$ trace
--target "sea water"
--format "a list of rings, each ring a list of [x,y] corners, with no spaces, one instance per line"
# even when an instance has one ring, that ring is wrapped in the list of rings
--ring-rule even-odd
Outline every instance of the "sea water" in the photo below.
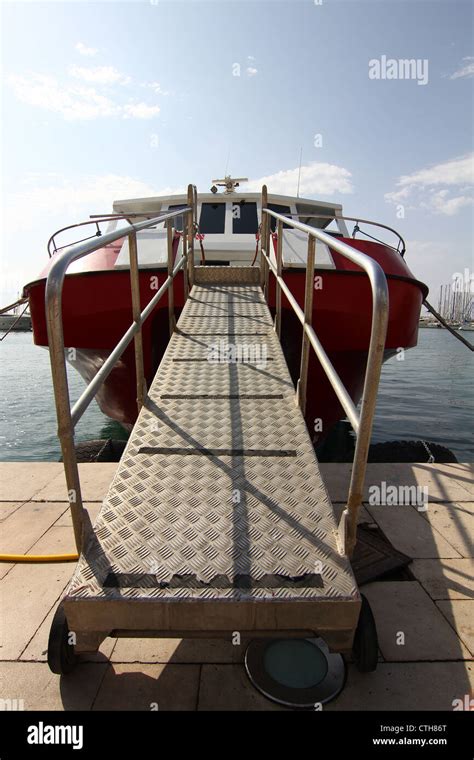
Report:
[[[397,440],[422,440],[435,442],[451,449],[461,463],[473,461],[474,405],[473,376],[474,354],[444,329],[420,329],[417,347],[394,356],[383,367],[372,439],[373,443]],[[33,344],[32,332],[13,332],[0,343],[0,375],[1,393],[0,416],[0,461],[58,461],[60,453],[48,350]],[[126,434],[120,425],[103,415],[94,400],[76,427],[76,441],[102,438],[125,438]],[[71,401],[76,401],[84,388],[84,382],[73,368],[68,367]],[[474,333],[465,331],[464,336],[472,342]]]

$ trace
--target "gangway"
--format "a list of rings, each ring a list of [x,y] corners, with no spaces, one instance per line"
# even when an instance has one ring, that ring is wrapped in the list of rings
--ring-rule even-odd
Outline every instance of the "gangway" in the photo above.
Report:
[[[373,260],[323,232],[267,209],[267,191],[263,187],[260,266],[194,266],[196,190],[189,186],[187,208],[136,224],[59,253],[48,278],[46,297],[49,338],[59,428],[79,561],[52,624],[47,659],[54,673],[72,670],[78,653],[96,651],[105,637],[230,637],[237,631],[244,637],[321,636],[333,652],[354,652],[361,670],[374,669],[377,660],[355,579],[349,562],[354,543],[387,323],[387,291],[384,273]],[[134,322],[74,407],[70,410],[61,322],[61,291],[68,264],[103,244],[128,234]],[[366,268],[373,290],[373,320],[362,406],[360,416],[332,366],[311,325],[315,246],[317,237]],[[134,338],[139,415],[93,529],[83,508],[74,445],[74,426],[121,354]],[[303,416],[307,387],[309,349],[314,348],[357,433],[357,443],[347,507],[338,525]],[[140,314],[136,231],[158,223],[168,224],[168,279]],[[150,389],[145,390],[140,338],[141,325],[166,290],[169,294],[170,340]],[[305,311],[297,305],[282,278],[282,223],[289,224],[309,233]],[[279,340],[282,291],[303,324],[303,344],[300,378],[296,394]],[[183,269],[187,299],[178,321],[174,324],[173,279]],[[173,256],[173,218],[187,214],[182,255]],[[273,321],[266,299],[270,272],[277,282],[276,316]],[[278,220],[277,255],[270,254],[270,215]]]

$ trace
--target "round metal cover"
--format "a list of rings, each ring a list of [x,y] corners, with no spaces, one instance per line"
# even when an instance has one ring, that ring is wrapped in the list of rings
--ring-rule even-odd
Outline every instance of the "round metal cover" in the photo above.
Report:
[[[346,669],[343,657],[339,654],[330,653],[326,644],[322,638],[304,639],[256,639],[250,642],[245,653],[245,667],[250,681],[262,694],[273,701],[290,707],[315,708],[335,698],[345,685]]]

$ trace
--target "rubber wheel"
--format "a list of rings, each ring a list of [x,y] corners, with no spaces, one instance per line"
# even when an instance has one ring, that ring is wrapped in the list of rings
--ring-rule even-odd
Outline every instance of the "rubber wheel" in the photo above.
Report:
[[[376,670],[378,659],[378,640],[375,620],[369,603],[365,596],[361,595],[362,604],[359,619],[354,638],[352,653],[357,669],[361,672],[372,672]]]
[[[70,673],[75,667],[77,660],[77,656],[74,651],[74,646],[69,643],[69,630],[63,606],[59,605],[52,622],[48,643],[48,655],[47,659],[50,670],[55,674],[62,675]]]

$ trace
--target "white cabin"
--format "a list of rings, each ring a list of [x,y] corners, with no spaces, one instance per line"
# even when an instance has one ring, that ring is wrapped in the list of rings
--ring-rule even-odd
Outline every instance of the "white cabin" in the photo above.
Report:
[[[261,193],[228,191],[223,193],[198,193],[197,216],[199,231],[205,237],[202,241],[207,264],[238,266],[250,264],[255,254],[257,233],[261,222]],[[306,224],[323,229],[334,223],[337,227],[327,231],[337,236],[349,236],[342,214],[342,205],[292,196],[268,194],[268,207],[275,212],[291,216]],[[137,221],[181,208],[185,208],[187,204],[187,194],[119,200],[114,202],[113,209],[115,214],[131,215],[129,221]],[[137,233],[139,268],[158,268],[167,264],[166,231],[162,226]],[[284,226],[283,268],[305,268],[307,239],[305,233]],[[334,268],[332,256],[327,246],[318,241],[316,248],[316,268]],[[116,268],[127,269],[129,265],[128,239],[123,245],[116,263]],[[182,231],[182,217],[174,219],[176,229]],[[200,246],[196,240],[195,247],[196,258],[200,255]],[[272,231],[276,231],[276,220],[272,218]]]

